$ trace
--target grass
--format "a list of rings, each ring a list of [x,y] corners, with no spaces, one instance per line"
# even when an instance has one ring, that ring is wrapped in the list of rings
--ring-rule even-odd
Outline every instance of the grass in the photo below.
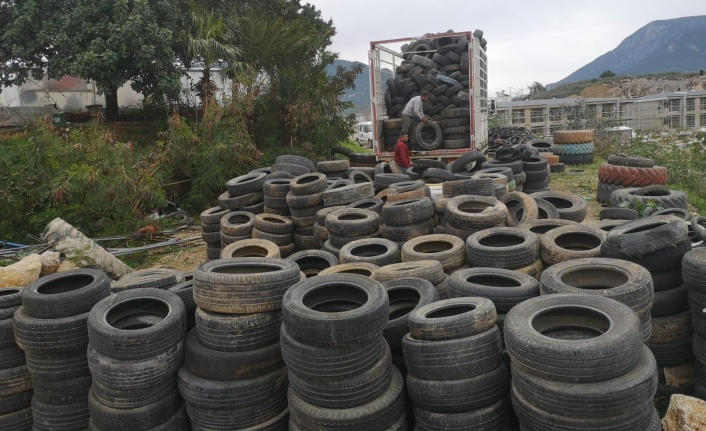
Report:
[[[345,147],[349,149],[355,153],[366,154],[372,154],[374,150],[363,147],[357,143],[353,141],[344,141],[340,143],[340,146]]]

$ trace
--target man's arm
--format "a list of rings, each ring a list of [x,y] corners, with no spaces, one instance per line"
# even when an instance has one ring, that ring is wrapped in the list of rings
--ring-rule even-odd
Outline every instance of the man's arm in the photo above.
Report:
[[[420,98],[416,104],[415,102],[414,110],[415,114],[419,120],[423,121],[426,118],[423,112],[423,103]]]

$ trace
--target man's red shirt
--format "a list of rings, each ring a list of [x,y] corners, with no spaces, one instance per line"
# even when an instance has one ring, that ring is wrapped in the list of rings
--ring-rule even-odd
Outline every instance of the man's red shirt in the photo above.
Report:
[[[394,149],[394,160],[398,166],[405,168],[409,168],[411,165],[410,152],[408,147],[406,143],[400,140],[399,139]]]

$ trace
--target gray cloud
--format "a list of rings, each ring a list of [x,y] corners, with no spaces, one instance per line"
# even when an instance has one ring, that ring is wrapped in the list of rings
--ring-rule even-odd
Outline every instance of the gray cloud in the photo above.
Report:
[[[528,1],[510,0],[485,2],[462,0],[431,1],[426,0],[389,1],[383,0],[309,0],[321,11],[324,18],[333,20],[337,30],[331,49],[340,53],[340,58],[368,63],[367,54],[370,41],[412,37],[449,30],[464,31],[483,30],[488,41],[489,85],[491,93],[512,89],[513,94],[536,81],[546,84],[558,81],[599,56],[615,48],[625,38],[651,21],[706,14],[706,3],[701,0],[634,0],[618,1],[603,0],[581,1],[542,0]]]

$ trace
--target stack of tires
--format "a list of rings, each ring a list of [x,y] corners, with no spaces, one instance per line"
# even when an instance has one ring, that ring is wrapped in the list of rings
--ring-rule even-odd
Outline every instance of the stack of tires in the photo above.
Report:
[[[440,123],[443,139],[441,144],[443,149],[460,149],[470,147],[470,108],[459,108],[457,109],[446,109],[441,112],[441,118]]]
[[[360,183],[354,184],[348,180],[340,180],[343,184],[339,185],[336,183],[328,188],[323,194],[323,199],[325,207],[340,206],[346,206],[364,199],[374,198],[374,190],[373,183]]]
[[[194,429],[249,429],[287,430],[287,372],[282,359],[279,341],[279,331],[282,319],[281,309],[284,292],[300,280],[300,269],[293,261],[242,257],[209,262],[201,265],[194,272],[194,298],[198,306],[196,314],[196,328],[187,335],[185,365],[179,370],[178,381]]]
[[[294,155],[282,155],[277,157],[275,163],[271,168],[271,173],[281,175],[290,175],[290,179],[304,174],[316,172],[316,166],[311,160],[305,157]]]
[[[21,294],[23,287],[8,287],[0,289],[0,426],[4,429],[8,429],[20,431],[30,431],[32,427],[32,413],[31,404],[33,395],[31,378],[26,363],[25,355],[16,342],[13,330],[13,317],[15,312],[22,304]]]
[[[616,154],[608,157],[607,163],[604,163],[599,167],[598,176],[597,200],[603,205],[609,205],[612,192],[630,187],[642,187],[650,185],[665,185],[668,180],[668,173],[666,168],[660,167],[655,167],[655,162],[651,159]]]
[[[400,247],[407,241],[413,238],[424,235],[432,234],[436,225],[434,221],[434,207],[431,199],[425,198],[409,199],[386,203],[382,209],[383,224],[381,228],[382,237],[397,243]]]
[[[651,319],[651,310],[654,299],[654,290],[652,280],[648,271],[639,265],[615,259],[595,258],[587,258],[563,262],[552,266],[544,271],[540,279],[540,291],[542,295],[564,293],[587,294],[603,296],[621,302],[629,307],[639,318],[645,343],[650,339],[652,330]]]
[[[189,430],[189,419],[176,386],[176,375],[184,360],[184,335],[186,328],[186,316],[183,300],[171,292],[149,288],[124,291],[102,300],[93,307],[88,318],[88,362],[93,381],[88,399],[91,420],[90,429],[107,430],[134,430],[169,429],[177,431]]]
[[[407,380],[407,390],[415,408],[416,429],[420,431],[450,429],[480,429],[495,430],[508,429],[511,413],[508,397],[509,382],[507,369],[502,362],[502,344],[497,326],[495,308],[489,299],[468,297],[437,301],[415,309],[409,315],[409,333],[404,337],[402,345],[408,371]]]
[[[283,302],[283,323],[280,335],[283,356],[289,372],[290,386],[288,396],[290,416],[289,430],[334,429],[344,431],[370,430],[381,431],[407,429],[404,400],[403,379],[397,368],[392,365],[390,349],[382,336],[389,314],[389,302],[384,286],[378,282],[359,275],[345,274],[322,275],[302,281],[286,292]]]
[[[279,252],[279,256],[286,257],[294,252],[295,248],[292,237],[294,227],[292,222],[288,217],[271,214],[258,214],[254,219],[252,233],[253,239],[257,239],[269,241],[277,245]]]
[[[442,194],[443,198],[451,198],[463,195],[468,195],[492,197],[496,197],[495,188],[492,178],[466,178],[468,179],[453,180],[442,183]]]
[[[694,365],[695,369],[695,383],[694,390],[695,396],[706,401],[706,263],[706,249],[702,248],[697,248],[687,253],[684,257],[682,265],[682,271],[684,284],[688,290],[688,298],[690,309],[692,314],[693,332],[693,352],[695,359]]]
[[[221,218],[220,225],[221,249],[234,242],[246,239],[250,239],[252,236],[255,216],[253,213],[245,211],[236,211],[226,214]]]
[[[551,176],[548,161],[545,157],[539,156],[532,156],[529,158],[522,161],[523,167],[523,171],[525,174],[525,182],[522,186],[522,192],[529,194],[537,192],[548,191],[551,180]]]
[[[630,261],[638,264],[649,271],[657,292],[677,288],[681,283],[682,259],[684,255],[692,249],[688,234],[687,223],[682,219],[672,216],[655,216],[647,218],[637,219],[616,226],[607,233],[605,242],[602,246],[602,256]]]
[[[516,160],[509,162],[505,162],[498,160],[490,160],[481,163],[480,168],[476,173],[498,173],[508,176],[508,182],[515,181],[515,190],[519,191],[523,191],[524,184],[527,182],[527,175],[524,171],[523,160]]]
[[[589,129],[587,130],[571,130],[555,131],[552,135],[554,144],[552,148],[552,152],[559,157],[560,163],[567,165],[580,165],[593,163],[594,157],[594,146],[593,142],[594,134],[593,130]]]
[[[222,194],[218,197],[219,206],[224,209],[250,212],[256,214],[264,212],[264,203],[263,184],[267,178],[268,174],[262,171],[255,171],[229,180],[226,184],[227,191]]]
[[[286,201],[291,214],[291,219],[294,225],[294,230],[292,235],[296,250],[306,250],[319,248],[319,244],[318,240],[314,235],[313,225],[315,224],[317,211],[324,208],[323,193],[327,186],[327,178],[325,174],[321,173],[309,173],[298,176],[291,180],[290,185],[290,190],[286,196]]]
[[[273,214],[288,217],[292,215],[286,200],[286,196],[290,191],[290,184],[291,180],[286,178],[272,178],[265,181],[263,185],[264,201],[264,212],[268,214]]]
[[[462,195],[449,199],[446,205],[445,215],[446,227],[446,234],[453,235],[458,237],[465,241],[468,237],[477,232],[485,229],[497,226],[503,226],[508,212],[507,207],[501,202],[494,197],[473,196],[469,195]]]
[[[184,281],[173,286],[167,289],[181,298],[184,304],[187,318],[187,331],[191,330],[195,325],[195,315],[196,305],[193,299],[193,274],[191,270],[190,272],[184,274]],[[244,240],[248,242],[252,240]]]
[[[88,269],[78,269],[42,277],[22,290],[22,306],[15,312],[14,327],[15,336],[18,346],[24,350],[34,393],[32,400],[33,429],[40,431],[63,430],[84,430],[88,428],[89,416],[89,390],[92,381],[87,350],[92,323],[89,314],[94,305],[110,295],[110,282],[103,271]]]
[[[207,246],[206,251],[208,259],[218,259],[220,255],[222,248],[220,233],[220,218],[231,211],[218,207],[214,207],[206,210],[201,213],[202,237]]]
[[[325,250],[339,257],[341,248],[350,243],[357,240],[369,238],[376,238],[381,236],[380,217],[378,213],[370,210],[350,208],[342,208],[328,213],[325,218],[325,227],[328,232],[328,239],[324,245]]]
[[[528,431],[604,430],[629,431],[638,430],[661,431],[661,423],[653,402],[657,384],[657,371],[653,354],[642,344],[642,333],[639,320],[629,307],[614,300],[596,295],[556,294],[530,299],[517,305],[507,314],[504,331],[505,342],[512,362],[512,401],[522,429]]]

